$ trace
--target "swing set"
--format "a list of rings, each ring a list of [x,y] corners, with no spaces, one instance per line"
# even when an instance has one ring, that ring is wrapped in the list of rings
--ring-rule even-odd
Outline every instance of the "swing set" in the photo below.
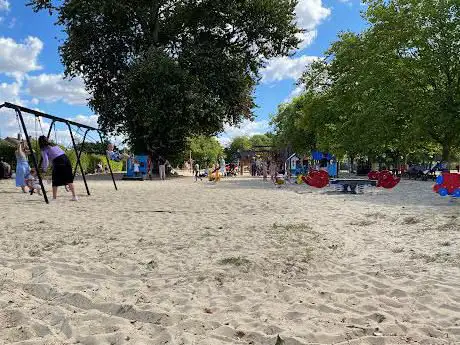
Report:
[[[57,143],[56,123],[64,123],[69,131],[73,149],[76,155],[76,165],[73,171],[74,179],[78,168],[80,169],[81,175],[85,185],[87,195],[91,195],[89,189],[83,167],[80,160],[83,152],[85,142],[87,138],[89,132],[94,131],[98,134],[101,143],[103,143],[103,136],[99,129],[93,127],[69,120],[40,112],[32,109],[6,102],[0,106],[0,108],[8,108],[14,110],[16,114],[16,117],[21,137],[23,132],[30,150],[31,150],[32,162],[37,173],[44,201],[48,204],[49,200],[45,189],[39,167],[40,163],[39,163],[35,152],[24,120],[23,113],[26,113],[35,116],[35,132],[38,140],[38,125],[39,125],[42,135],[44,135],[41,118],[45,118],[51,120],[51,124],[48,131],[47,136],[48,140],[54,127],[55,135],[55,143]],[[75,140],[74,133],[72,130],[72,126],[77,127],[77,135],[80,131],[84,132],[82,141],[78,150]],[[105,152],[104,152],[115,189],[118,190],[113,173],[109,158]],[[37,151],[40,151],[37,146]]]

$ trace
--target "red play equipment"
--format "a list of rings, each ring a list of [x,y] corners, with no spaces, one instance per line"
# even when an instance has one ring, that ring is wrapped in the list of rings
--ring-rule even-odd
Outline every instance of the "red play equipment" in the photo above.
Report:
[[[317,188],[323,188],[329,185],[329,175],[327,171],[319,170],[311,170],[307,176],[303,176],[302,179],[307,185]]]
[[[396,177],[389,171],[375,171],[368,173],[369,180],[357,179],[336,179],[330,180],[329,177],[328,172],[320,170],[311,170],[307,176],[303,176],[302,179],[307,185],[317,188],[324,188],[330,184],[341,185],[343,186],[343,191],[355,193],[358,186],[368,185],[388,189],[392,189],[399,183],[401,179]]]
[[[460,174],[447,172],[443,172],[438,178],[437,176],[436,183],[433,187],[433,191],[438,194],[442,196],[446,196],[450,195],[459,198],[460,196]]]
[[[391,172],[387,170],[382,170],[384,171],[372,171],[368,174],[368,178],[371,180],[375,180],[379,182],[377,182],[377,187],[381,187],[387,189],[391,189],[395,187],[399,183],[401,179],[394,176]]]

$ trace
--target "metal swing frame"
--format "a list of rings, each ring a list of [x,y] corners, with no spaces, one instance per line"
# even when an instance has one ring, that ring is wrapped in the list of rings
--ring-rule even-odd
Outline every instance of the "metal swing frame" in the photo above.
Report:
[[[49,204],[49,200],[44,186],[42,176],[39,167],[39,163],[31,143],[30,137],[29,137],[22,113],[27,113],[33,115],[37,118],[40,117],[48,119],[52,121],[48,132],[47,137],[49,140],[53,126],[57,123],[62,123],[66,124],[69,131],[74,151],[75,151],[77,161],[73,173],[74,179],[78,168],[79,168],[84,182],[87,194],[91,196],[83,168],[80,160],[88,132],[95,131],[98,133],[101,143],[103,143],[103,137],[101,132],[99,129],[76,122],[41,112],[14,104],[6,102],[0,106],[0,109],[4,107],[14,110],[20,121],[28,146],[31,151],[33,164],[36,170],[45,203]],[[75,126],[81,129],[86,129],[79,151],[77,148],[71,126]],[[116,191],[118,188],[113,173],[109,158],[106,152],[104,152],[110,172],[113,183]]]

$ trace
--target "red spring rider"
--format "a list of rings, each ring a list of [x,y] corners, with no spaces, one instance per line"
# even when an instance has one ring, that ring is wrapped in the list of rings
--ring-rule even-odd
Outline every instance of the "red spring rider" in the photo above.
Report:
[[[382,170],[384,171],[373,171],[368,174],[368,178],[371,180],[376,180],[377,182],[377,187],[379,187],[387,189],[391,189],[398,185],[401,179],[394,176],[391,172],[387,170]]]
[[[319,170],[311,170],[307,176],[303,176],[302,179],[307,185],[317,188],[323,188],[329,185],[329,175],[327,171]]]

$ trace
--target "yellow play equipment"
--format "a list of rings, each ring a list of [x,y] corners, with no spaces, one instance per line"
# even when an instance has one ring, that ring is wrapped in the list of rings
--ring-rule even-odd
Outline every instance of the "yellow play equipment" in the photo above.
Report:
[[[219,169],[217,169],[209,175],[209,181],[218,182],[221,180],[221,175],[220,177]]]
[[[303,175],[299,175],[298,177],[297,175],[296,183],[298,184],[302,184],[304,183],[303,179]]]

